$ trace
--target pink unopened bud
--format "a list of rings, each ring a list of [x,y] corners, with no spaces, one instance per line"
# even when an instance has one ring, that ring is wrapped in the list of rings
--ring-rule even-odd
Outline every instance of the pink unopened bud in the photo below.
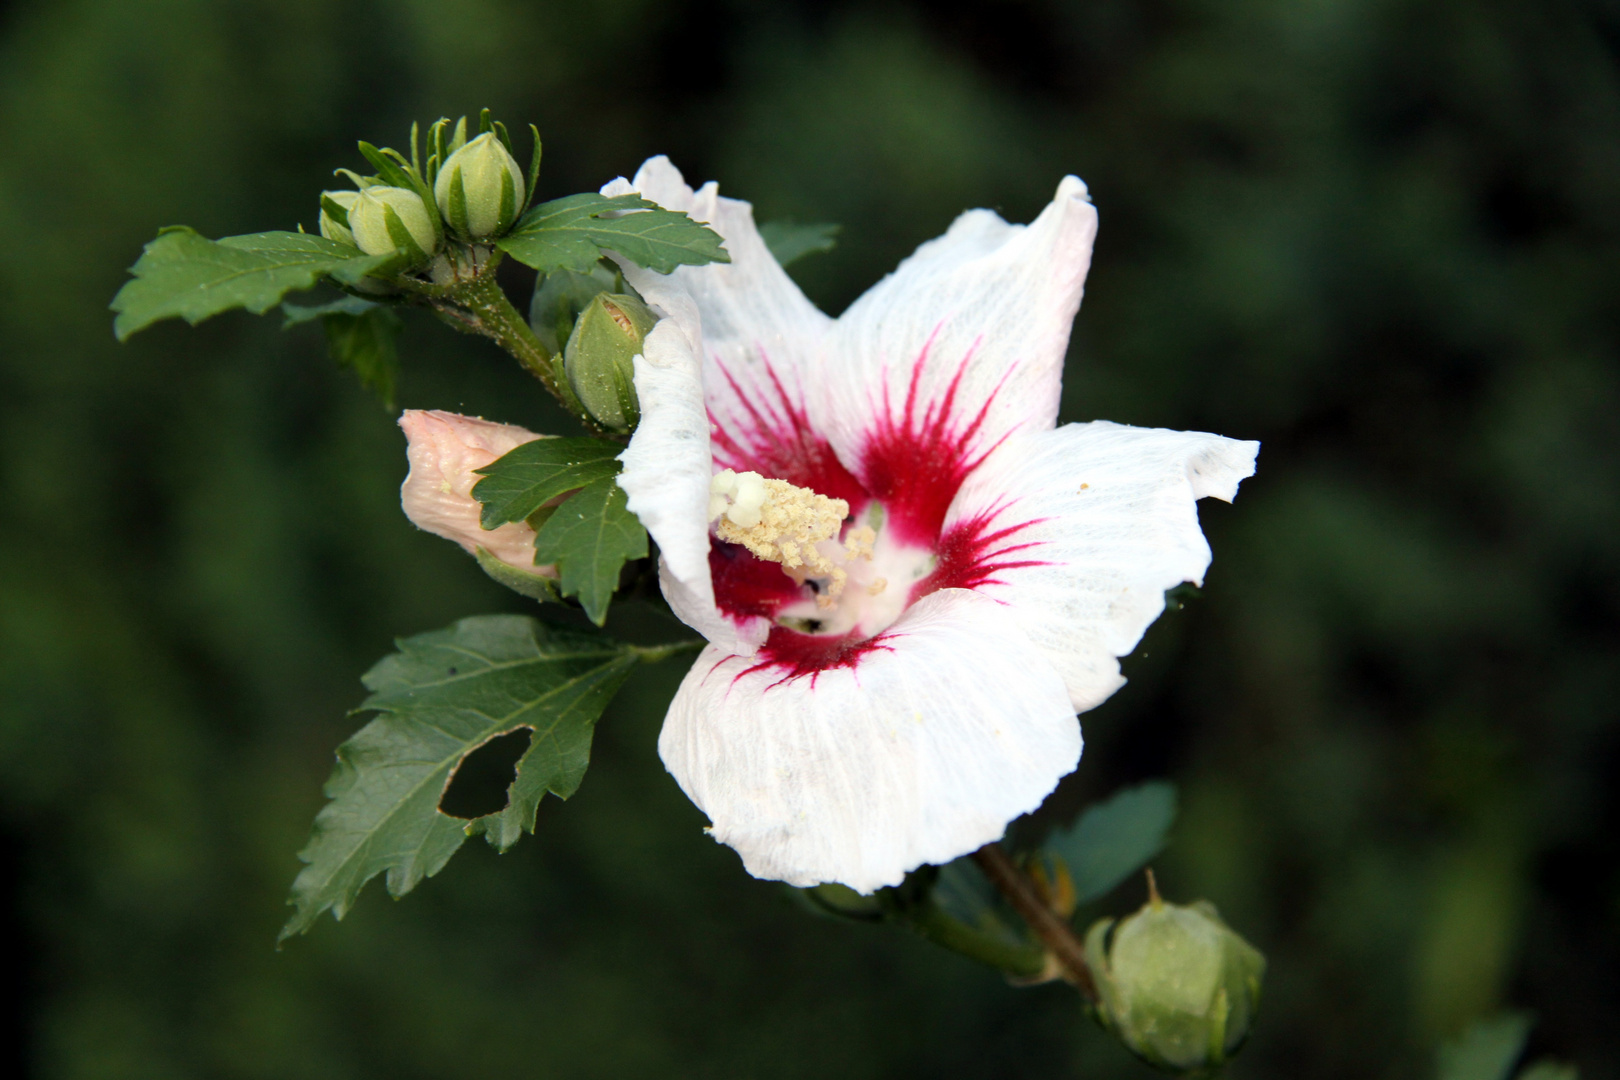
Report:
[[[480,525],[481,506],[470,492],[481,477],[474,473],[518,446],[542,437],[525,429],[443,411],[406,410],[398,421],[407,436],[410,471],[401,488],[401,503],[408,518],[419,528],[456,542],[473,555],[481,547],[500,562],[527,573],[556,578],[555,566],[534,566],[535,529],[520,521],[485,530]]]

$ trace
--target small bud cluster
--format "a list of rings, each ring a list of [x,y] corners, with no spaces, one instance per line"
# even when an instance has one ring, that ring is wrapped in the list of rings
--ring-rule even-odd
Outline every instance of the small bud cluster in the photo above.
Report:
[[[376,175],[364,176],[338,169],[356,188],[321,193],[319,229],[323,237],[355,247],[367,255],[394,255],[398,260],[381,276],[392,277],[444,261],[477,266],[477,256],[439,260],[452,240],[464,245],[484,243],[501,237],[515,225],[532,195],[539,158],[539,139],[536,133],[533,167],[527,179],[512,153],[510,135],[486,110],[480,117],[480,133],[469,141],[467,118],[452,123],[443,117],[428,129],[428,156],[425,166],[420,165],[419,139],[413,126],[410,158],[394,150],[360,143],[361,152],[377,170]],[[434,277],[444,277],[448,268],[434,265]]]
[[[392,296],[395,301],[429,303],[476,332],[487,333],[488,311],[467,298],[480,282],[492,286],[492,271],[502,254],[493,243],[513,230],[533,197],[540,159],[540,140],[535,131],[533,158],[527,176],[515,158],[507,129],[485,110],[471,139],[467,119],[437,121],[427,129],[425,164],[418,131],[413,126],[409,156],[362,142],[360,150],[377,171],[369,177],[339,169],[355,188],[320,193],[319,234],[367,255],[392,257],[362,280],[341,283],[350,292]],[[597,430],[619,434],[632,432],[641,418],[632,366],[657,318],[606,261],[590,274],[562,268],[543,276],[536,288],[530,321],[537,358],[529,364],[564,403]]]

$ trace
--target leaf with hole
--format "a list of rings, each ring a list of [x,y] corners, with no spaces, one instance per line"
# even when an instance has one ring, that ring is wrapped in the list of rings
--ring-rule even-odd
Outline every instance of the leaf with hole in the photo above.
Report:
[[[626,494],[610,476],[593,482],[561,504],[539,529],[535,542],[535,560],[538,565],[555,564],[559,572],[561,593],[565,596],[577,596],[590,619],[602,626],[624,562],[648,555],[647,533],[637,518],[628,511]]]
[[[680,266],[730,261],[718,234],[681,212],[667,210],[637,195],[604,196],[593,193],[582,193],[537,205],[496,246],[544,274],[563,268],[586,274],[602,255],[613,252],[638,265],[665,274]]]
[[[521,445],[477,471],[483,477],[473,488],[473,497],[482,503],[481,526],[488,531],[503,524],[526,520],[559,495],[582,488],[598,480],[618,475],[621,467],[616,456],[625,450],[622,444],[603,439],[583,438],[540,438]]]
[[[317,815],[312,836],[299,857],[307,864],[293,883],[290,901],[297,909],[281,932],[281,939],[307,930],[324,910],[343,918],[368,880],[385,873],[388,891],[397,898],[440,870],[470,834],[482,832],[493,846],[505,851],[525,831],[533,831],[539,802],[548,791],[565,800],[576,791],[587,768],[595,722],[638,658],[638,650],[595,632],[562,629],[525,616],[468,617],[447,628],[398,641],[398,651],[375,665],[362,679],[371,693],[361,707],[379,714],[338,749],[336,767],[325,789],[330,801]],[[439,804],[459,764],[489,740],[524,728],[534,732],[528,749],[519,761],[505,809],[468,822],[443,813]]]
[[[1041,847],[1044,853],[1059,856],[1069,871],[1075,890],[1077,904],[1100,898],[1143,867],[1166,846],[1168,832],[1176,817],[1177,797],[1175,785],[1165,781],[1155,781],[1122,790],[1105,801],[1090,806],[1072,827],[1052,832]]]
[[[391,256],[367,256],[350,247],[316,235],[292,232],[272,232],[208,240],[188,227],[169,227],[146,245],[140,258],[131,269],[132,279],[124,284],[110,305],[115,314],[115,335],[121,341],[154,322],[179,316],[192,325],[228,310],[240,308],[263,315],[289,292],[308,290],[328,275],[350,284],[393,261]]]

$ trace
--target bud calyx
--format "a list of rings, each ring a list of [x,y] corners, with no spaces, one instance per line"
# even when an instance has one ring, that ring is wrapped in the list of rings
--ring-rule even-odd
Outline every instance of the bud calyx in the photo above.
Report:
[[[494,131],[487,131],[453,152],[439,169],[434,184],[434,199],[448,224],[462,237],[483,239],[501,235],[511,228],[525,199],[525,182],[521,168]]]
[[[564,350],[564,370],[572,390],[591,417],[609,430],[622,432],[632,430],[639,420],[639,405],[633,383],[633,358],[642,352],[645,339],[657,319],[641,300],[632,295],[600,293],[587,305],[576,322]]]
[[[348,224],[348,215],[358,197],[358,191],[336,190],[321,192],[321,208],[318,224],[320,235],[338,242],[356,246],[353,233]]]
[[[1097,1019],[1142,1059],[1161,1068],[1185,1072],[1216,1068],[1228,1061],[1246,1039],[1255,1014],[1266,963],[1262,955],[1222,921],[1214,906],[1203,900],[1184,906],[1161,901],[1155,889],[1147,905],[1115,926],[1112,919],[1098,920],[1086,934],[1085,952],[1100,995],[1094,1008]]]
[[[414,263],[424,262],[438,246],[433,212],[416,192],[407,188],[376,185],[356,192],[352,206],[348,209],[348,227],[356,246],[369,255],[402,254]]]

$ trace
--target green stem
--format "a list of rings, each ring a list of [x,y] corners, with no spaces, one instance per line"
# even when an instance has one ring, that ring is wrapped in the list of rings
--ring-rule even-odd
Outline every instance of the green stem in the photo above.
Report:
[[[904,919],[923,936],[936,944],[1016,976],[1028,978],[1041,974],[1046,967],[1046,950],[1040,946],[1016,944],[976,929],[947,914],[938,904],[929,901],[905,913]]]
[[[512,355],[555,396],[574,411],[579,412],[573,396],[557,377],[554,359],[533,332],[527,321],[511,303],[495,279],[492,269],[488,269],[458,284],[435,306],[471,331],[490,338]]]
[[[654,663],[682,653],[700,651],[707,643],[702,640],[687,640],[655,646],[630,646],[642,663]]]

